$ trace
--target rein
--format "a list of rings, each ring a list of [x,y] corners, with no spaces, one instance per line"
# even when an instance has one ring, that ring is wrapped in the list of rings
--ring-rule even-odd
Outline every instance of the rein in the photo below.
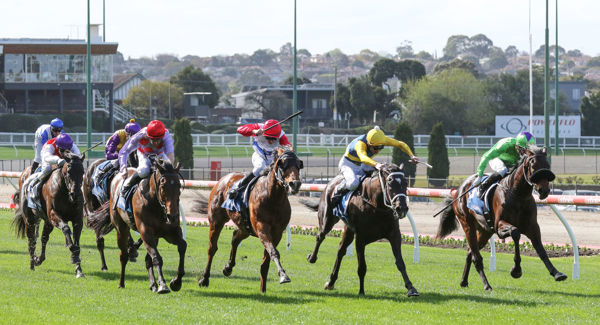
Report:
[[[178,173],[167,173],[163,174],[156,168],[157,169],[153,172],[153,176],[156,187],[156,196],[155,194],[156,199],[161,207],[164,214],[165,214],[166,216],[167,212],[166,204],[160,199],[159,194],[160,183],[159,181],[167,176],[172,176],[170,175],[178,176],[184,178]],[[156,174],[160,174],[160,178],[159,176],[158,180]]]
[[[403,193],[398,194],[391,198],[386,185],[388,180],[389,181],[394,179],[396,179],[392,176],[399,175],[404,178],[404,173],[400,171],[396,172],[392,172],[387,175],[386,180],[384,183],[382,172],[377,173],[379,174],[378,176],[383,193],[383,197],[384,205],[389,208],[393,210],[393,206],[394,202],[402,197],[407,197],[407,195]]]

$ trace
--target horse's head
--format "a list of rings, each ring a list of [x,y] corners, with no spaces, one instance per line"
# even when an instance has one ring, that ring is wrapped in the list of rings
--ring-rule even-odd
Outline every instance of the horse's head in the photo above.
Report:
[[[392,209],[396,218],[401,219],[405,217],[408,211],[408,202],[406,192],[407,194],[408,183],[404,175],[403,169],[403,165],[398,166],[394,164],[386,165],[379,171],[379,179],[382,187],[384,204],[388,207]]]
[[[71,201],[77,204],[83,204],[83,194],[81,188],[82,188],[83,176],[85,172],[83,164],[83,160],[86,159],[84,155],[79,156],[68,151],[63,154],[63,158],[65,159],[66,163],[61,169],[69,195]]]
[[[167,217],[167,223],[176,223],[179,219],[179,206],[181,187],[179,170],[181,166],[180,166],[179,162],[175,168],[169,161],[167,161],[157,158],[154,161],[155,170],[154,168],[153,176],[157,201],[158,201]]]
[[[539,195],[540,199],[545,199],[550,192],[550,184],[555,178],[555,174],[550,170],[550,166],[547,160],[547,152],[545,147],[541,148],[537,147],[532,147],[527,149],[526,150],[522,162],[523,166],[524,178],[530,185],[534,186]]]
[[[292,150],[286,147],[279,147],[277,151],[277,157],[275,163],[275,171],[277,180],[282,183],[287,190],[289,194],[296,194],[299,190],[301,183],[299,172],[303,167],[303,163]]]

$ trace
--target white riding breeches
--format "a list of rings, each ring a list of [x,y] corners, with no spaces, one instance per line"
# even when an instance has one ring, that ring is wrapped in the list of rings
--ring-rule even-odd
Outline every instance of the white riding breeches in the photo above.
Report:
[[[491,169],[500,174],[504,177],[508,171],[508,169],[504,162],[498,158],[493,158],[495,159],[490,160],[488,164]]]
[[[375,168],[368,165],[362,163],[359,165],[355,164],[349,160],[344,157],[342,157],[339,162],[338,167],[340,172],[344,178],[344,182],[340,183],[340,185],[345,183],[344,188],[351,191],[355,189],[359,186],[360,182],[360,178],[368,172],[375,170]]]
[[[273,162],[273,155],[267,156],[269,157],[265,159],[264,155],[257,153],[259,152],[254,152],[252,156],[253,171],[252,172],[255,177],[258,177],[262,170]]]

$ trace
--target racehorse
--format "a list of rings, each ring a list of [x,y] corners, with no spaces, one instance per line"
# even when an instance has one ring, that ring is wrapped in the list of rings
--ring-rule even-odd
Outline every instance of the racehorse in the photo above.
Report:
[[[364,179],[360,188],[360,192],[350,198],[346,212],[348,220],[345,225],[333,270],[328,281],[325,285],[325,290],[332,290],[337,279],[342,259],[348,247],[356,236],[356,250],[358,262],[358,273],[360,284],[359,294],[364,296],[364,278],[367,270],[365,258],[365,245],[381,239],[387,239],[391,246],[397,268],[401,273],[409,296],[418,296],[419,294],[407,275],[406,268],[401,253],[401,236],[398,220],[405,217],[408,211],[406,191],[408,184],[400,165],[387,165],[380,171],[374,172],[373,175]],[[319,231],[316,237],[316,244],[312,253],[308,255],[307,259],[311,264],[316,262],[319,248],[326,236],[340,219],[333,212],[334,207],[331,201],[331,196],[338,183],[344,179],[341,175],[330,181],[321,195],[320,200],[318,204],[306,200],[300,201],[306,206],[318,212]]]
[[[213,258],[218,248],[217,244],[220,233],[225,223],[230,219],[239,227],[233,233],[232,243],[229,261],[223,270],[224,276],[230,276],[235,265],[236,252],[240,242],[252,234],[259,238],[264,247],[263,261],[260,268],[261,280],[260,291],[266,293],[266,284],[270,261],[274,261],[277,267],[281,285],[291,281],[281,265],[279,252],[276,248],[282,237],[283,232],[289,223],[291,211],[288,195],[297,193],[301,184],[299,170],[303,167],[303,163],[294,152],[283,147],[278,147],[277,156],[274,163],[263,171],[250,193],[248,206],[249,222],[238,212],[225,209],[221,206],[227,197],[227,193],[234,183],[243,177],[243,173],[231,173],[221,178],[210,193],[208,205],[208,217],[210,225],[209,234],[208,261],[198,285],[206,287],[209,285],[210,271]]]
[[[510,273],[513,278],[519,278],[522,274],[519,242],[521,234],[526,235],[530,240],[538,255],[556,281],[566,280],[567,276],[556,269],[550,261],[541,241],[540,229],[537,220],[537,209],[535,200],[532,194],[534,188],[539,194],[539,198],[543,200],[547,197],[550,191],[549,182],[553,181],[556,175],[551,171],[547,159],[546,148],[532,147],[527,150],[513,171],[498,184],[493,191],[487,194],[488,200],[491,204],[490,211],[499,238],[503,239],[510,236],[515,244],[514,265]],[[472,261],[483,282],[485,290],[492,290],[484,272],[482,257],[480,251],[486,244],[493,234],[488,228],[478,223],[475,212],[467,207],[467,195],[452,203],[452,208],[444,209],[440,222],[437,237],[441,239],[457,229],[456,218],[460,222],[465,233],[469,247],[461,283],[462,287],[468,287],[468,277]],[[474,174],[464,181],[460,187],[457,195],[461,195],[471,189],[471,185],[475,178]],[[449,197],[445,202],[449,204],[453,200]]]
[[[96,231],[105,234],[116,228],[117,232],[117,241],[120,251],[121,271],[120,275],[119,288],[124,288],[125,269],[129,257],[128,242],[130,238],[130,229],[138,230],[147,250],[145,260],[150,283],[150,289],[155,292],[162,293],[170,292],[163,275],[163,262],[157,248],[159,238],[164,238],[167,242],[177,245],[179,256],[179,264],[176,277],[170,281],[170,288],[174,291],[180,290],[184,273],[184,261],[187,244],[183,237],[179,217],[179,206],[181,187],[179,170],[181,165],[174,168],[170,162],[155,157],[152,164],[154,169],[149,177],[142,180],[132,196],[132,218],[127,212],[113,205],[118,198],[123,178],[119,176],[115,177],[111,184],[111,196],[109,202],[105,202],[102,206],[88,217],[88,224]],[[155,278],[154,266],[158,274],[158,284]],[[132,174],[135,170],[130,168],[127,173]]]
[[[79,241],[83,225],[83,198],[81,187],[84,170],[83,163],[84,155],[79,156],[68,152],[62,156],[66,162],[63,166],[53,170],[48,179],[41,187],[41,193],[40,197],[41,209],[36,211],[28,206],[28,182],[24,182],[30,176],[30,167],[26,168],[21,174],[19,182],[20,189],[18,197],[19,203],[13,221],[18,237],[23,238],[27,235],[30,258],[30,269],[33,270],[45,260],[46,246],[54,226],[61,230],[65,236],[67,248],[71,251],[71,263],[76,265],[76,278],[84,277],[81,265]],[[39,224],[43,218],[44,226],[41,239],[42,247],[40,257],[35,255]],[[72,222],[73,233],[67,223]]]
[[[93,184],[93,175],[98,165],[106,161],[105,159],[98,159],[90,165],[84,175],[83,182],[84,210],[84,215],[87,217],[94,211],[101,207],[104,202],[100,201],[96,196],[92,194]],[[106,264],[104,252],[104,235],[99,229],[96,233],[96,240],[97,248],[100,254],[101,262],[101,270],[105,271],[108,269]],[[129,247],[129,261],[135,262],[138,255],[138,249],[142,243],[141,239],[134,243],[131,237],[128,243]],[[107,180],[107,184],[110,184],[110,182],[114,176],[114,174]]]

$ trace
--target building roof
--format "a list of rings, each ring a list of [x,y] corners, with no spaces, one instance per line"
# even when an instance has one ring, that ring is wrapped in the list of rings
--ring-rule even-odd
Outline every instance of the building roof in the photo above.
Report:
[[[243,90],[246,89],[248,90],[232,95],[233,98],[244,96],[251,93],[270,91],[277,91],[288,92],[293,91],[293,85],[280,85],[278,86],[261,86],[255,87],[258,89],[253,89],[254,87],[250,86],[246,86],[242,87]],[[333,84],[323,84],[312,83],[306,84],[297,85],[297,91],[334,91],[334,87]]]
[[[130,80],[137,76],[139,76],[141,80],[147,79],[140,74],[138,73],[130,73],[128,74],[115,74],[113,77],[113,89],[116,89],[115,90],[119,88]]]
[[[7,54],[87,54],[87,40],[65,39],[38,39],[24,38],[16,39],[0,38],[0,46],[2,46],[2,53]],[[118,43],[100,42],[91,42],[91,54],[116,54],[118,45]]]

